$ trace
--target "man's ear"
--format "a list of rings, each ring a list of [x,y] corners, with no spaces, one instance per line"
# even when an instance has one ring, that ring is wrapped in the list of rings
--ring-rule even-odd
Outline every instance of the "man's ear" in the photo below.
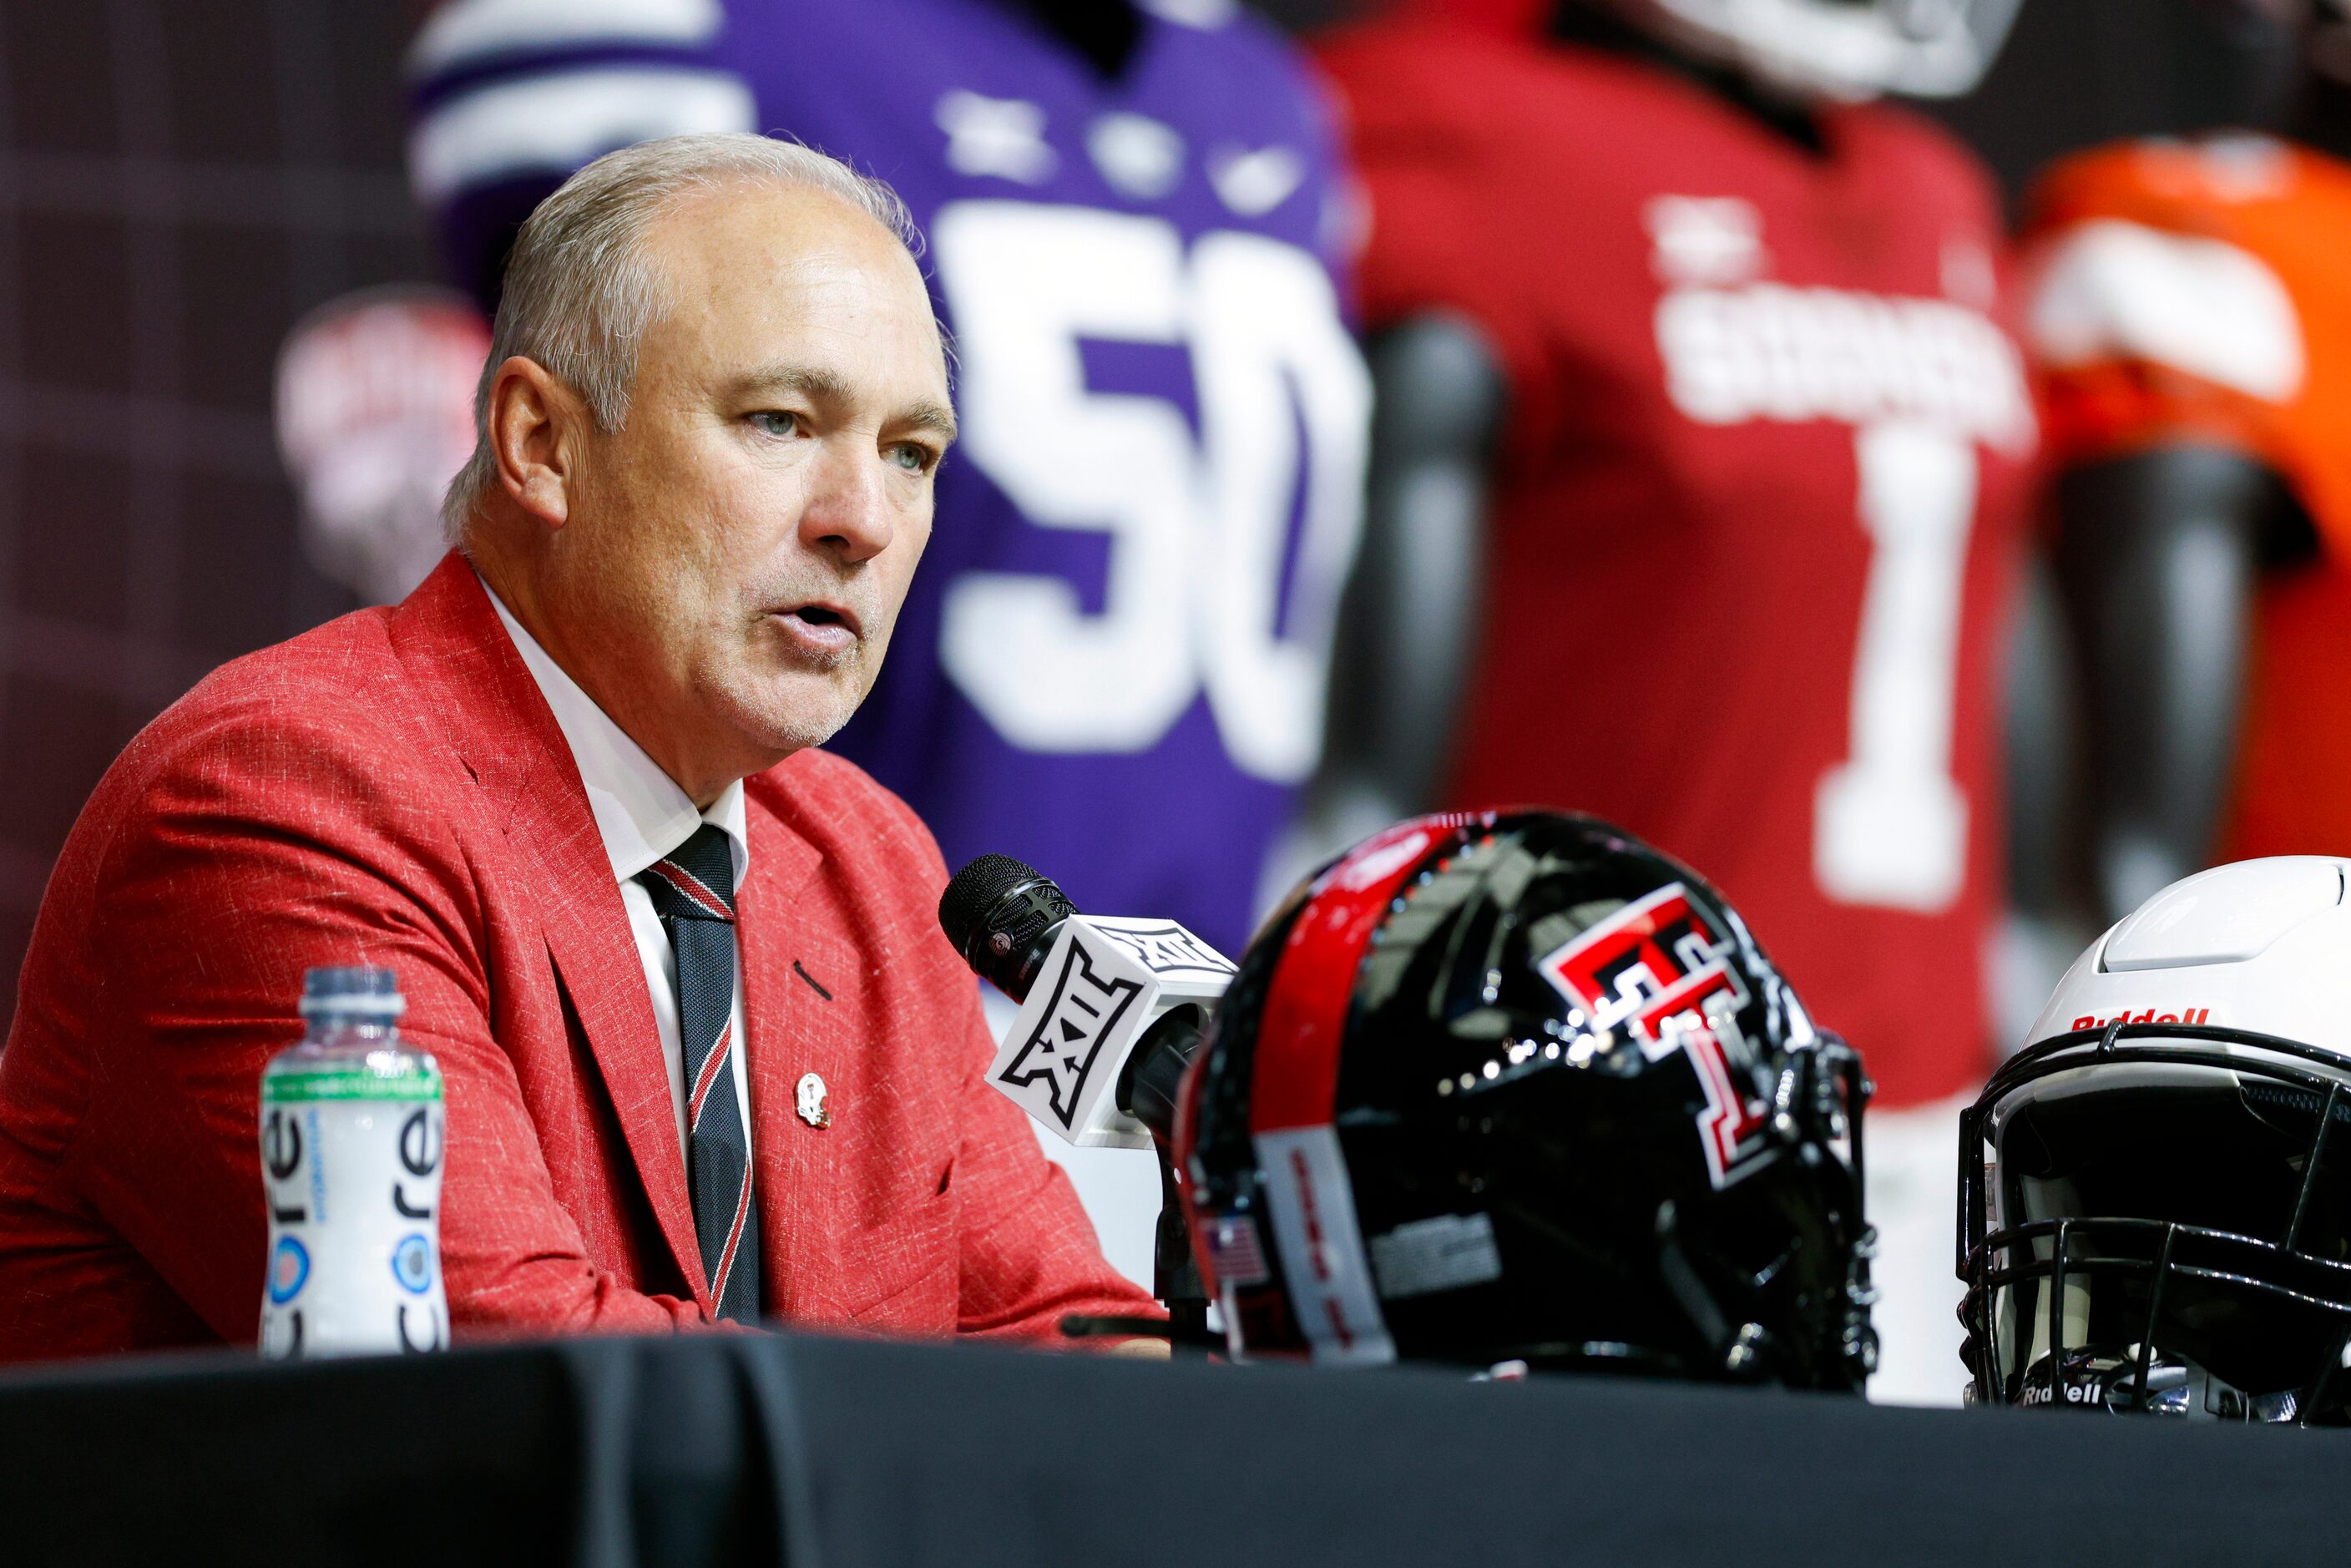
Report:
[[[549,528],[559,528],[568,521],[571,485],[576,482],[579,449],[590,418],[585,403],[544,366],[525,356],[506,359],[496,372],[487,410],[487,429],[502,487],[525,512]]]

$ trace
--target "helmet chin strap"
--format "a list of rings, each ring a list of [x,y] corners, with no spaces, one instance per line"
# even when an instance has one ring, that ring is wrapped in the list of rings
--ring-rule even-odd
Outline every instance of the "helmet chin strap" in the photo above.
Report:
[[[2071,1365],[2056,1366],[2044,1359],[2047,1379],[2043,1402],[2190,1420],[2225,1420],[2275,1424],[2295,1423],[2303,1415],[2296,1394],[2290,1390],[2266,1394],[2251,1394],[2224,1381],[2191,1358],[2134,1343],[2116,1355],[2078,1351],[2065,1358]]]

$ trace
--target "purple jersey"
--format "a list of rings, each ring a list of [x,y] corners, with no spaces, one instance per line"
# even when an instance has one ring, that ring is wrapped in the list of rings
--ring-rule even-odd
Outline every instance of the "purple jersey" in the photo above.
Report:
[[[1333,280],[1340,183],[1322,104],[1292,48],[1226,0],[1150,0],[1127,67],[1109,78],[1013,5],[978,0],[603,0],[565,7],[533,0],[461,0],[438,13],[418,41],[413,171],[460,270],[491,279],[516,222],[569,169],[626,141],[684,131],[754,127],[795,137],[891,181],[928,235],[925,270],[955,343],[963,440],[940,476],[935,528],[874,692],[833,745],[909,800],[935,830],[951,863],[990,850],[1031,861],[1095,912],[1176,916],[1229,953],[1240,949],[1267,848],[1319,754],[1332,622],[1357,539],[1368,389]]]

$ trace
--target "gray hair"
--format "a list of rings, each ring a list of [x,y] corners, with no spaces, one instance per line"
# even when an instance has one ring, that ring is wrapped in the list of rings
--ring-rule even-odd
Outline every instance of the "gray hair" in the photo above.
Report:
[[[600,431],[617,432],[626,418],[643,332],[673,303],[668,280],[646,255],[644,237],[656,220],[688,196],[746,182],[821,191],[872,216],[914,255],[921,240],[906,206],[891,187],[805,145],[744,132],[709,132],[648,141],[606,154],[577,171],[537,207],[521,227],[511,249],[487,357],[474,396],[475,450],[449,486],[443,505],[444,526],[452,542],[461,544],[471,517],[497,484],[488,426],[489,399],[498,368],[507,359],[522,355],[540,364],[580,394]]]

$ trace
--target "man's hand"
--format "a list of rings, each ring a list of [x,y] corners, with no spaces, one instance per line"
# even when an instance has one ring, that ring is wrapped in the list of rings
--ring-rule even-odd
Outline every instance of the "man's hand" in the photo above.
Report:
[[[1120,1341],[1107,1348],[1107,1354],[1115,1356],[1134,1359],[1168,1360],[1172,1354],[1172,1346],[1168,1341],[1150,1338],[1135,1338]]]

